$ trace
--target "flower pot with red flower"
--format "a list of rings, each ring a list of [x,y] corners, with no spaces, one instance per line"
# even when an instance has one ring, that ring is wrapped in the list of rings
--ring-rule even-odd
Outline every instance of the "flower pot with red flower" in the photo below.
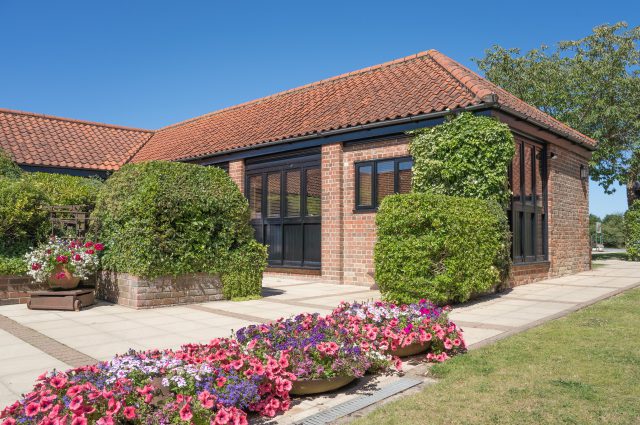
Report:
[[[26,273],[39,283],[48,282],[52,289],[71,289],[76,288],[81,280],[89,278],[98,268],[98,253],[105,248],[102,244],[90,241],[85,243],[76,240],[68,241],[57,238],[52,238],[46,243],[34,249],[25,256],[29,269]]]
[[[248,326],[236,332],[237,339],[251,351],[268,355],[285,352],[289,355],[287,369],[297,377],[292,384],[290,395],[311,395],[336,390],[363,376],[372,364],[369,354],[361,347],[357,338],[345,328],[338,327],[331,316],[321,316],[317,314],[301,314],[289,319],[280,319],[274,323]]]

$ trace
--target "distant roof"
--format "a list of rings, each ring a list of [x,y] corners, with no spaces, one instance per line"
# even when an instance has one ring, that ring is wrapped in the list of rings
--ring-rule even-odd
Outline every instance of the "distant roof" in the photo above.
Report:
[[[431,50],[321,81],[190,119],[158,130],[134,157],[132,161],[159,159],[181,160],[212,155],[223,152],[338,129],[353,127],[369,123],[389,121],[399,118],[486,104],[498,104],[562,135],[573,139],[587,146],[595,147],[596,142],[521,100],[436,50]]]
[[[472,107],[496,106],[589,148],[594,148],[597,142],[528,104],[436,50],[421,53],[338,76],[200,116],[154,131],[116,126],[16,111],[0,109],[0,147],[9,153],[19,164],[28,165],[101,170],[115,170],[125,163],[149,160],[182,160],[211,156],[234,150],[283,141],[301,136],[311,136],[332,130],[347,129],[370,123],[382,123],[400,118]]]
[[[0,148],[10,154],[17,163],[23,165],[98,170],[116,170],[130,159],[133,155],[152,135],[151,131],[85,121],[75,120],[39,114],[4,109],[0,109]]]

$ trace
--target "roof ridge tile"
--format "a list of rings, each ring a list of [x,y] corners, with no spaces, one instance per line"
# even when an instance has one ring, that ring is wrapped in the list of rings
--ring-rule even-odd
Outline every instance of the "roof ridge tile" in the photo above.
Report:
[[[43,119],[64,121],[84,125],[106,127],[123,130],[149,133],[153,133],[155,131],[146,129],[104,123],[78,119],[69,118],[32,112],[8,109],[6,108],[0,108],[0,114],[11,114]]]

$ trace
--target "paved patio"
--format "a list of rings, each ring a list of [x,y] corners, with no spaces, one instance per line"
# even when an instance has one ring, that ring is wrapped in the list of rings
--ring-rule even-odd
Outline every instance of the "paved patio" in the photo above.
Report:
[[[259,323],[303,312],[329,313],[341,300],[362,300],[379,298],[379,292],[364,287],[326,284],[316,279],[267,277],[264,281],[264,299],[240,302],[225,301],[148,310],[135,310],[104,302],[80,312],[32,311],[24,305],[0,306],[0,408],[18,399],[21,393],[29,390],[40,373],[51,368],[63,369],[109,358],[128,349],[175,348],[186,342],[206,342],[214,337],[231,336],[231,331],[253,323]],[[510,291],[455,307],[451,315],[452,319],[463,327],[468,344],[475,348],[563,315],[623,291],[640,285],[640,263],[607,260],[591,271],[517,287]],[[394,375],[369,378],[365,384],[353,386],[345,395],[299,400],[290,412],[278,419],[278,423],[290,423],[323,409],[374,390],[399,378]]]

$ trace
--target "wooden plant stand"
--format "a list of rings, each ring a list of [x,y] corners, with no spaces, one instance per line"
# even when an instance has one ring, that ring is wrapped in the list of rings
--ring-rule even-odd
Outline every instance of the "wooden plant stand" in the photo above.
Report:
[[[81,308],[94,304],[95,300],[95,294],[93,288],[78,288],[80,289],[52,291],[35,291],[30,294],[30,299],[27,304],[27,308],[35,310],[57,310],[80,311]]]

